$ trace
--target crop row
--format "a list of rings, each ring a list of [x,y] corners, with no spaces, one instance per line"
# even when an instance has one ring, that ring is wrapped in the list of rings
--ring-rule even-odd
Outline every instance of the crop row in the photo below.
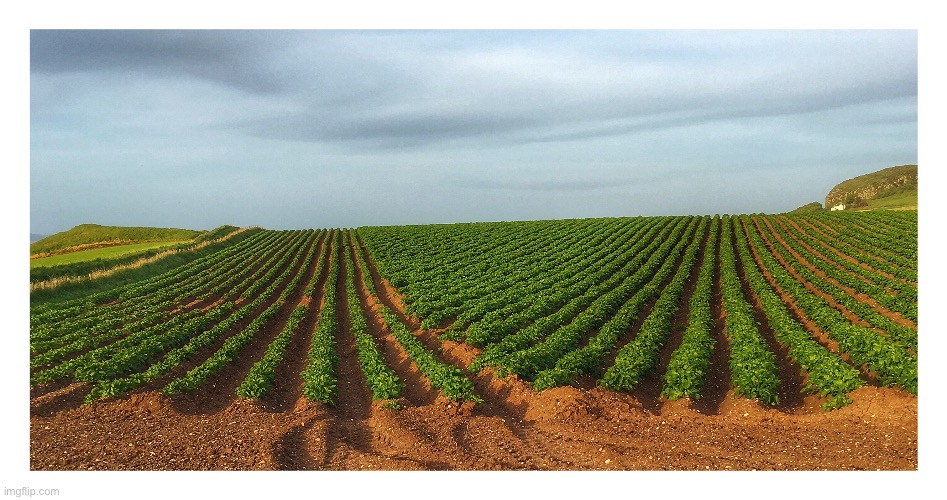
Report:
[[[700,399],[714,349],[725,347],[730,356],[725,367],[736,393],[776,405],[781,389],[777,362],[796,368],[805,380],[805,391],[824,397],[827,410],[849,403],[849,394],[870,379],[917,393],[917,297],[915,253],[897,248],[894,243],[915,233],[911,215],[791,215],[778,216],[666,217],[373,228],[339,231],[259,231],[161,275],[79,299],[30,309],[31,385],[66,379],[90,383],[89,401],[122,394],[149,384],[171,396],[203,387],[214,375],[238,362],[241,368],[225,371],[240,398],[262,398],[272,389],[294,345],[299,345],[304,397],[335,405],[339,400],[340,346],[354,340],[359,368],[374,399],[395,407],[406,386],[382,355],[403,351],[434,388],[453,400],[480,401],[465,368],[444,361],[428,339],[408,326],[418,320],[424,329],[450,324],[444,335],[482,349],[467,372],[493,367],[498,375],[515,374],[539,391],[591,375],[610,390],[632,391],[665,360],[663,397]],[[391,297],[375,283],[396,286],[399,293]],[[718,322],[711,313],[718,308],[724,313]]]
[[[728,343],[730,380],[737,393],[776,405],[781,390],[777,358],[787,356],[806,381],[804,390],[821,395],[827,409],[847,404],[848,394],[872,377],[916,392],[917,329],[896,318],[916,319],[916,284],[902,277],[917,265],[908,252],[873,247],[873,237],[888,246],[898,238],[910,238],[912,219],[905,216],[868,235],[869,217],[820,215],[809,218],[795,214],[788,216],[723,217],[705,220],[711,228],[698,270],[698,237],[683,233],[683,218],[646,218],[613,225],[601,223],[595,231],[563,237],[573,248],[550,247],[548,234],[509,236],[532,254],[512,253],[507,261],[491,252],[509,247],[502,243],[478,256],[485,234],[495,238],[498,233],[480,225],[465,239],[463,225],[451,226],[450,238],[437,239],[448,231],[415,227],[401,234],[398,228],[358,230],[373,258],[389,260],[377,269],[406,295],[406,313],[418,314],[424,328],[454,320],[446,335],[484,349],[467,368],[474,373],[490,365],[501,375],[515,373],[539,390],[569,382],[584,373],[605,373],[601,384],[626,391],[656,366],[657,355],[665,350],[673,318],[686,303],[689,317],[664,374],[664,397],[699,398],[714,347],[714,282],[720,283],[723,339]],[[398,255],[423,261],[423,283],[415,285],[412,273],[398,269]],[[632,350],[638,353],[626,382],[617,382],[618,367]],[[630,329],[645,306],[653,309],[635,332]],[[696,275],[693,293],[685,297],[683,289]],[[450,270],[438,281],[439,265]],[[611,356],[616,360],[614,366],[601,366]],[[884,215],[873,214],[871,220],[886,220]],[[587,241],[587,249],[573,247]],[[823,343],[825,333],[833,344]],[[475,258],[479,264],[461,262]]]
[[[396,313],[378,301],[377,306],[383,322],[402,348],[434,388],[440,390],[443,395],[453,400],[481,402],[483,400],[477,394],[472,383],[460,368],[452,365],[440,362],[432,352],[405,326]],[[354,253],[363,278],[370,295],[377,299],[377,289],[374,284],[365,258],[360,247],[356,246]]]
[[[858,365],[864,365],[879,377],[882,383],[889,385],[896,384],[913,393],[917,393],[917,359],[912,357],[900,346],[887,337],[871,329],[854,324],[839,311],[831,307],[825,300],[809,291],[802,282],[796,279],[781,263],[781,253],[776,249],[768,247],[758,232],[751,229],[753,221],[740,218],[741,223],[749,239],[750,247],[759,260],[761,268],[766,270],[772,278],[771,285],[788,295],[805,316],[813,321],[821,331],[837,343],[841,351],[849,356]]]
[[[659,286],[675,271],[675,258],[668,258],[655,276],[653,281],[642,288],[641,301],[649,300],[654,296],[660,294],[649,315],[646,317],[633,340],[620,349],[613,364],[605,373],[600,382],[604,387],[615,390],[629,390],[639,383],[642,377],[651,372],[657,367],[660,351],[671,331],[673,320],[678,311],[681,298],[695,262],[706,230],[707,221],[702,219],[699,230],[691,240],[682,239],[675,248],[679,252],[687,246],[681,263],[670,282],[662,291]]]

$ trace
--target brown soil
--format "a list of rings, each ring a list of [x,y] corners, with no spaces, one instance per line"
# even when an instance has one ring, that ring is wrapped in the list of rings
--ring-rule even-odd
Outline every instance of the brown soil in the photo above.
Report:
[[[851,394],[853,405],[824,413],[813,400],[796,401],[788,407],[769,409],[721,390],[710,413],[687,401],[645,405],[632,394],[611,392],[598,387],[564,387],[538,392],[514,377],[498,378],[488,369],[471,376],[483,404],[453,403],[433,391],[373,313],[377,306],[357,279],[359,304],[347,304],[340,286],[339,331],[340,370],[345,371],[336,407],[296,399],[293,404],[270,405],[235,398],[232,387],[244,369],[226,370],[213,381],[230,392],[211,390],[201,398],[168,398],[154,391],[143,391],[118,399],[77,406],[87,388],[82,384],[64,385],[37,395],[31,402],[30,431],[30,468],[34,470],[326,470],[918,470],[918,400],[900,389],[864,387]],[[370,329],[395,371],[413,387],[399,402],[401,409],[389,409],[371,400],[355,356],[344,311],[355,306],[367,313]],[[430,348],[440,348],[439,359],[464,368],[478,351],[468,346],[439,340],[433,332],[418,330],[415,318],[403,318]],[[400,305],[397,295],[377,274],[372,274],[387,306]],[[299,394],[290,388],[282,396]]]
[[[711,334],[714,340],[714,344],[709,366],[700,398],[692,402],[691,406],[703,414],[717,415],[726,399],[730,390],[731,374],[728,363],[730,356],[729,340],[726,335],[726,311],[723,306],[719,247],[722,240],[722,231],[718,231],[717,240],[711,242],[714,255],[713,289],[711,303],[711,312],[714,323]]]
[[[522,469],[713,470],[916,470],[918,466],[917,399],[896,389],[866,387],[852,393],[853,405],[831,412],[814,411],[793,413],[760,408],[755,402],[729,397],[717,415],[700,414],[685,403],[664,404],[657,412],[648,411],[632,396],[596,388],[590,390],[565,387],[536,393],[519,381],[477,378],[477,386],[487,402],[473,408],[439,398],[432,403],[393,410],[364,402],[346,412],[300,399],[294,407],[284,412],[270,412],[248,401],[236,400],[215,413],[181,413],[168,398],[153,392],[81,407],[47,416],[30,416],[30,467],[34,470],[257,470],[261,469],[508,470]]]
[[[780,384],[778,390],[778,408],[788,411],[795,408],[804,406],[806,396],[803,390],[809,381],[798,365],[791,359],[789,347],[779,342],[776,337],[776,333],[770,325],[768,319],[763,311],[761,301],[752,288],[746,275],[742,260],[737,256],[736,261],[736,268],[741,284],[744,296],[752,307],[755,320],[760,332],[770,351],[775,354]],[[730,233],[731,243],[736,254],[737,243],[735,233]],[[737,231],[743,226],[737,226]]]
[[[318,322],[318,317],[325,299],[325,291],[329,268],[328,264],[331,244],[328,235],[323,235],[314,256],[314,261],[310,264],[313,274],[311,279],[316,281],[312,297],[303,296],[299,302],[299,306],[307,307],[307,313],[294,332],[283,361],[278,368],[276,378],[269,390],[258,403],[270,411],[284,411],[293,407],[302,394],[304,382],[301,375],[307,361],[307,357],[311,346],[312,334]],[[317,277],[315,272],[319,262],[324,259],[326,263]],[[308,284],[302,284],[303,289],[308,288]]]

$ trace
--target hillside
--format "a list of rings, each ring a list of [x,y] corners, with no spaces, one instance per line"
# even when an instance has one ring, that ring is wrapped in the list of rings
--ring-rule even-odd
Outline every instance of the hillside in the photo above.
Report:
[[[916,209],[917,203],[918,169],[917,165],[901,165],[884,169],[847,180],[835,186],[826,196],[824,206],[828,209],[842,205],[847,209],[871,208],[899,208],[912,206]]]
[[[207,231],[167,228],[103,226],[95,224],[83,224],[66,231],[49,236],[30,245],[30,256],[50,255],[107,246],[151,242],[193,240]]]

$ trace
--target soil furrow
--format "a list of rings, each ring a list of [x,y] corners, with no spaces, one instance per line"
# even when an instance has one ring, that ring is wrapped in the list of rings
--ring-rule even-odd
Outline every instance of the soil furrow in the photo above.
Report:
[[[386,364],[393,369],[400,379],[406,383],[403,396],[411,405],[420,406],[432,404],[438,397],[438,391],[432,387],[427,379],[385,325],[379,311],[379,305],[378,298],[370,294],[364,282],[361,266],[352,253],[356,250],[349,245],[348,261],[354,264],[356,270],[354,274],[360,309],[365,318],[369,333],[374,337],[378,344]]]
[[[371,406],[372,396],[359,365],[357,349],[351,331],[346,288],[346,273],[348,257],[343,250],[336,254],[339,270],[336,287],[336,340],[335,345],[339,361],[337,369],[338,391],[334,410],[337,418],[327,434],[328,444],[327,463],[331,462],[335,454],[341,452],[341,447],[347,447],[359,453],[372,455],[372,434],[366,423],[371,415]]]
[[[763,221],[769,229],[769,235],[763,235],[769,241],[771,241],[770,236],[776,239],[780,244],[795,260],[817,276],[822,279],[841,290],[858,301],[874,309],[877,313],[894,322],[900,325],[917,330],[917,325],[902,316],[898,313],[890,310],[879,303],[869,296],[862,293],[857,292],[853,289],[839,282],[814,265],[790,246],[774,228],[768,218],[762,217]],[[844,307],[840,303],[838,307]]]
[[[754,317],[760,332],[766,342],[769,349],[775,355],[780,383],[777,392],[779,400],[776,406],[780,411],[789,412],[796,411],[806,406],[806,397],[803,390],[807,382],[807,378],[799,367],[790,357],[790,349],[778,341],[765,313],[761,302],[750,285],[742,261],[738,256],[736,260],[736,269],[741,285],[745,300],[751,305]],[[737,247],[737,239],[734,231],[731,235],[731,243],[736,250]],[[737,225],[734,230],[742,230],[742,225]]]
[[[259,400],[261,407],[269,411],[284,412],[290,410],[302,396],[304,382],[301,375],[305,368],[312,339],[311,333],[315,330],[325,299],[324,295],[329,272],[328,255],[330,251],[328,231],[323,233],[316,254],[316,262],[325,259],[326,263],[318,276],[312,278],[317,280],[312,297],[302,297],[302,304],[308,303],[308,309],[303,321],[299,324],[285,353],[285,357],[278,367],[276,377],[268,393]],[[304,290],[306,285],[301,284]],[[318,267],[317,263],[312,266]]]
[[[752,241],[748,241],[749,250],[757,266],[768,283],[770,287],[777,295],[786,307],[792,318],[805,328],[812,335],[815,340],[832,352],[839,355],[841,359],[858,370],[863,380],[872,385],[878,385],[877,377],[863,366],[857,366],[851,360],[849,355],[842,352],[837,342],[831,339],[815,322],[811,320],[796,302],[794,298],[782,289],[763,262]],[[750,229],[741,219],[741,225],[748,239]]]
[[[279,308],[277,314],[268,321],[247,345],[243,347],[239,356],[219,371],[213,374],[193,392],[176,395],[172,399],[177,409],[184,413],[215,413],[223,409],[236,398],[236,389],[243,381],[250,369],[263,355],[271,342],[282,330],[294,308],[300,303],[306,287],[313,277],[316,259],[302,259],[289,273],[274,293],[272,299],[261,307],[268,307],[278,300],[281,293],[297,273],[304,272],[305,274],[298,287]],[[307,246],[300,250],[306,256],[316,242],[315,237]],[[206,357],[202,357],[201,363],[217,351],[208,349]],[[220,347],[227,339],[217,339],[216,348]],[[238,325],[232,331],[236,333],[242,330],[243,325]],[[187,373],[186,367],[180,366],[180,374]],[[200,364],[195,361],[192,367]],[[248,320],[257,315],[253,314]]]
[[[690,299],[695,290],[702,260],[707,247],[710,233],[709,226],[712,221],[706,223],[705,231],[702,237],[696,259],[691,269],[683,292],[680,298],[679,305],[666,340],[659,354],[658,362],[653,371],[645,375],[637,386],[632,392],[637,400],[650,410],[658,413],[664,401],[661,396],[664,386],[663,375],[666,371],[672,355],[675,349],[680,346],[687,325],[690,309]],[[686,249],[684,249],[675,264],[674,271],[661,285],[661,291],[655,299],[655,304],[664,290],[673,280],[683,262]]]
[[[528,438],[535,432],[523,420],[523,410],[515,411],[516,406],[507,399],[511,393],[535,394],[526,384],[513,377],[504,380],[496,378],[490,369],[485,369],[472,377],[476,390],[486,400],[474,409],[472,414],[500,418],[506,429],[520,444],[509,444],[510,449],[522,449],[517,456],[516,463],[525,463],[535,460],[545,464],[554,463],[562,466],[563,462],[545,449],[534,446],[541,440],[537,438]],[[420,329],[418,321],[405,315],[397,291],[381,277],[370,256],[365,251],[367,264],[377,290],[382,291],[380,301],[397,314],[427,348],[433,351],[441,362],[450,364],[465,369],[480,350],[467,345],[439,339],[434,332]],[[467,407],[471,403],[465,403],[462,407]]]
[[[172,380],[185,374],[205,361],[216,352],[230,337],[246,328],[261,312],[265,310],[278,300],[280,295],[292,280],[292,275],[305,264],[301,262],[294,272],[289,273],[274,291],[269,299],[265,301],[245,318],[235,323],[228,332],[215,340],[209,345],[201,348],[192,354],[184,361],[172,369],[166,374],[132,392],[158,391]],[[241,299],[236,302],[242,304],[249,301]],[[258,296],[250,298],[249,302],[255,300]]]
[[[699,399],[691,402],[691,407],[702,414],[715,415],[719,414],[730,390],[731,380],[731,374],[729,366],[730,350],[729,341],[726,334],[726,311],[723,306],[720,251],[719,249],[722,242],[722,234],[717,234],[717,240],[711,243],[714,247],[715,257],[711,303],[711,313],[713,320],[713,327],[711,333],[714,343],[706,377]]]
[[[65,386],[30,399],[30,416],[38,416],[49,417],[63,411],[76,408],[82,405],[84,398],[91,391],[91,386],[86,382],[74,382]]]

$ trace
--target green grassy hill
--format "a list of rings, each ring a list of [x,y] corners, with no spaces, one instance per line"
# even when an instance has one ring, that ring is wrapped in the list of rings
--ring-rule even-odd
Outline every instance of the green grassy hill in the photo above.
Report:
[[[208,231],[165,228],[104,226],[95,224],[83,224],[66,231],[49,236],[30,245],[30,256],[51,255],[100,247],[144,243],[168,241],[191,241],[203,235]]]
[[[79,262],[114,259],[121,257],[143,254],[149,251],[169,248],[177,244],[189,242],[193,240],[180,241],[153,242],[111,246],[54,255],[48,257],[34,258],[30,260],[30,270],[43,267],[62,266]]]
[[[101,246],[79,251],[62,251],[47,257],[34,257],[30,259],[31,305],[80,297],[156,275],[187,263],[225,247],[236,243],[257,232],[258,228],[243,230],[235,226],[225,225],[210,231],[187,231],[200,236],[186,240],[174,240]],[[155,234],[174,235],[176,230],[171,231],[154,228],[130,228],[135,229],[153,229]]]
[[[827,209],[844,204],[846,210],[881,209],[917,209],[918,187],[918,165],[902,165],[884,169],[847,180],[834,187],[825,198],[825,205]]]
[[[820,212],[824,210],[820,202],[813,202],[793,210],[791,213],[805,213]]]
[[[894,193],[890,195],[866,201],[868,205],[862,209],[877,210],[883,209],[894,210],[918,210],[918,191],[916,185],[912,189]]]

